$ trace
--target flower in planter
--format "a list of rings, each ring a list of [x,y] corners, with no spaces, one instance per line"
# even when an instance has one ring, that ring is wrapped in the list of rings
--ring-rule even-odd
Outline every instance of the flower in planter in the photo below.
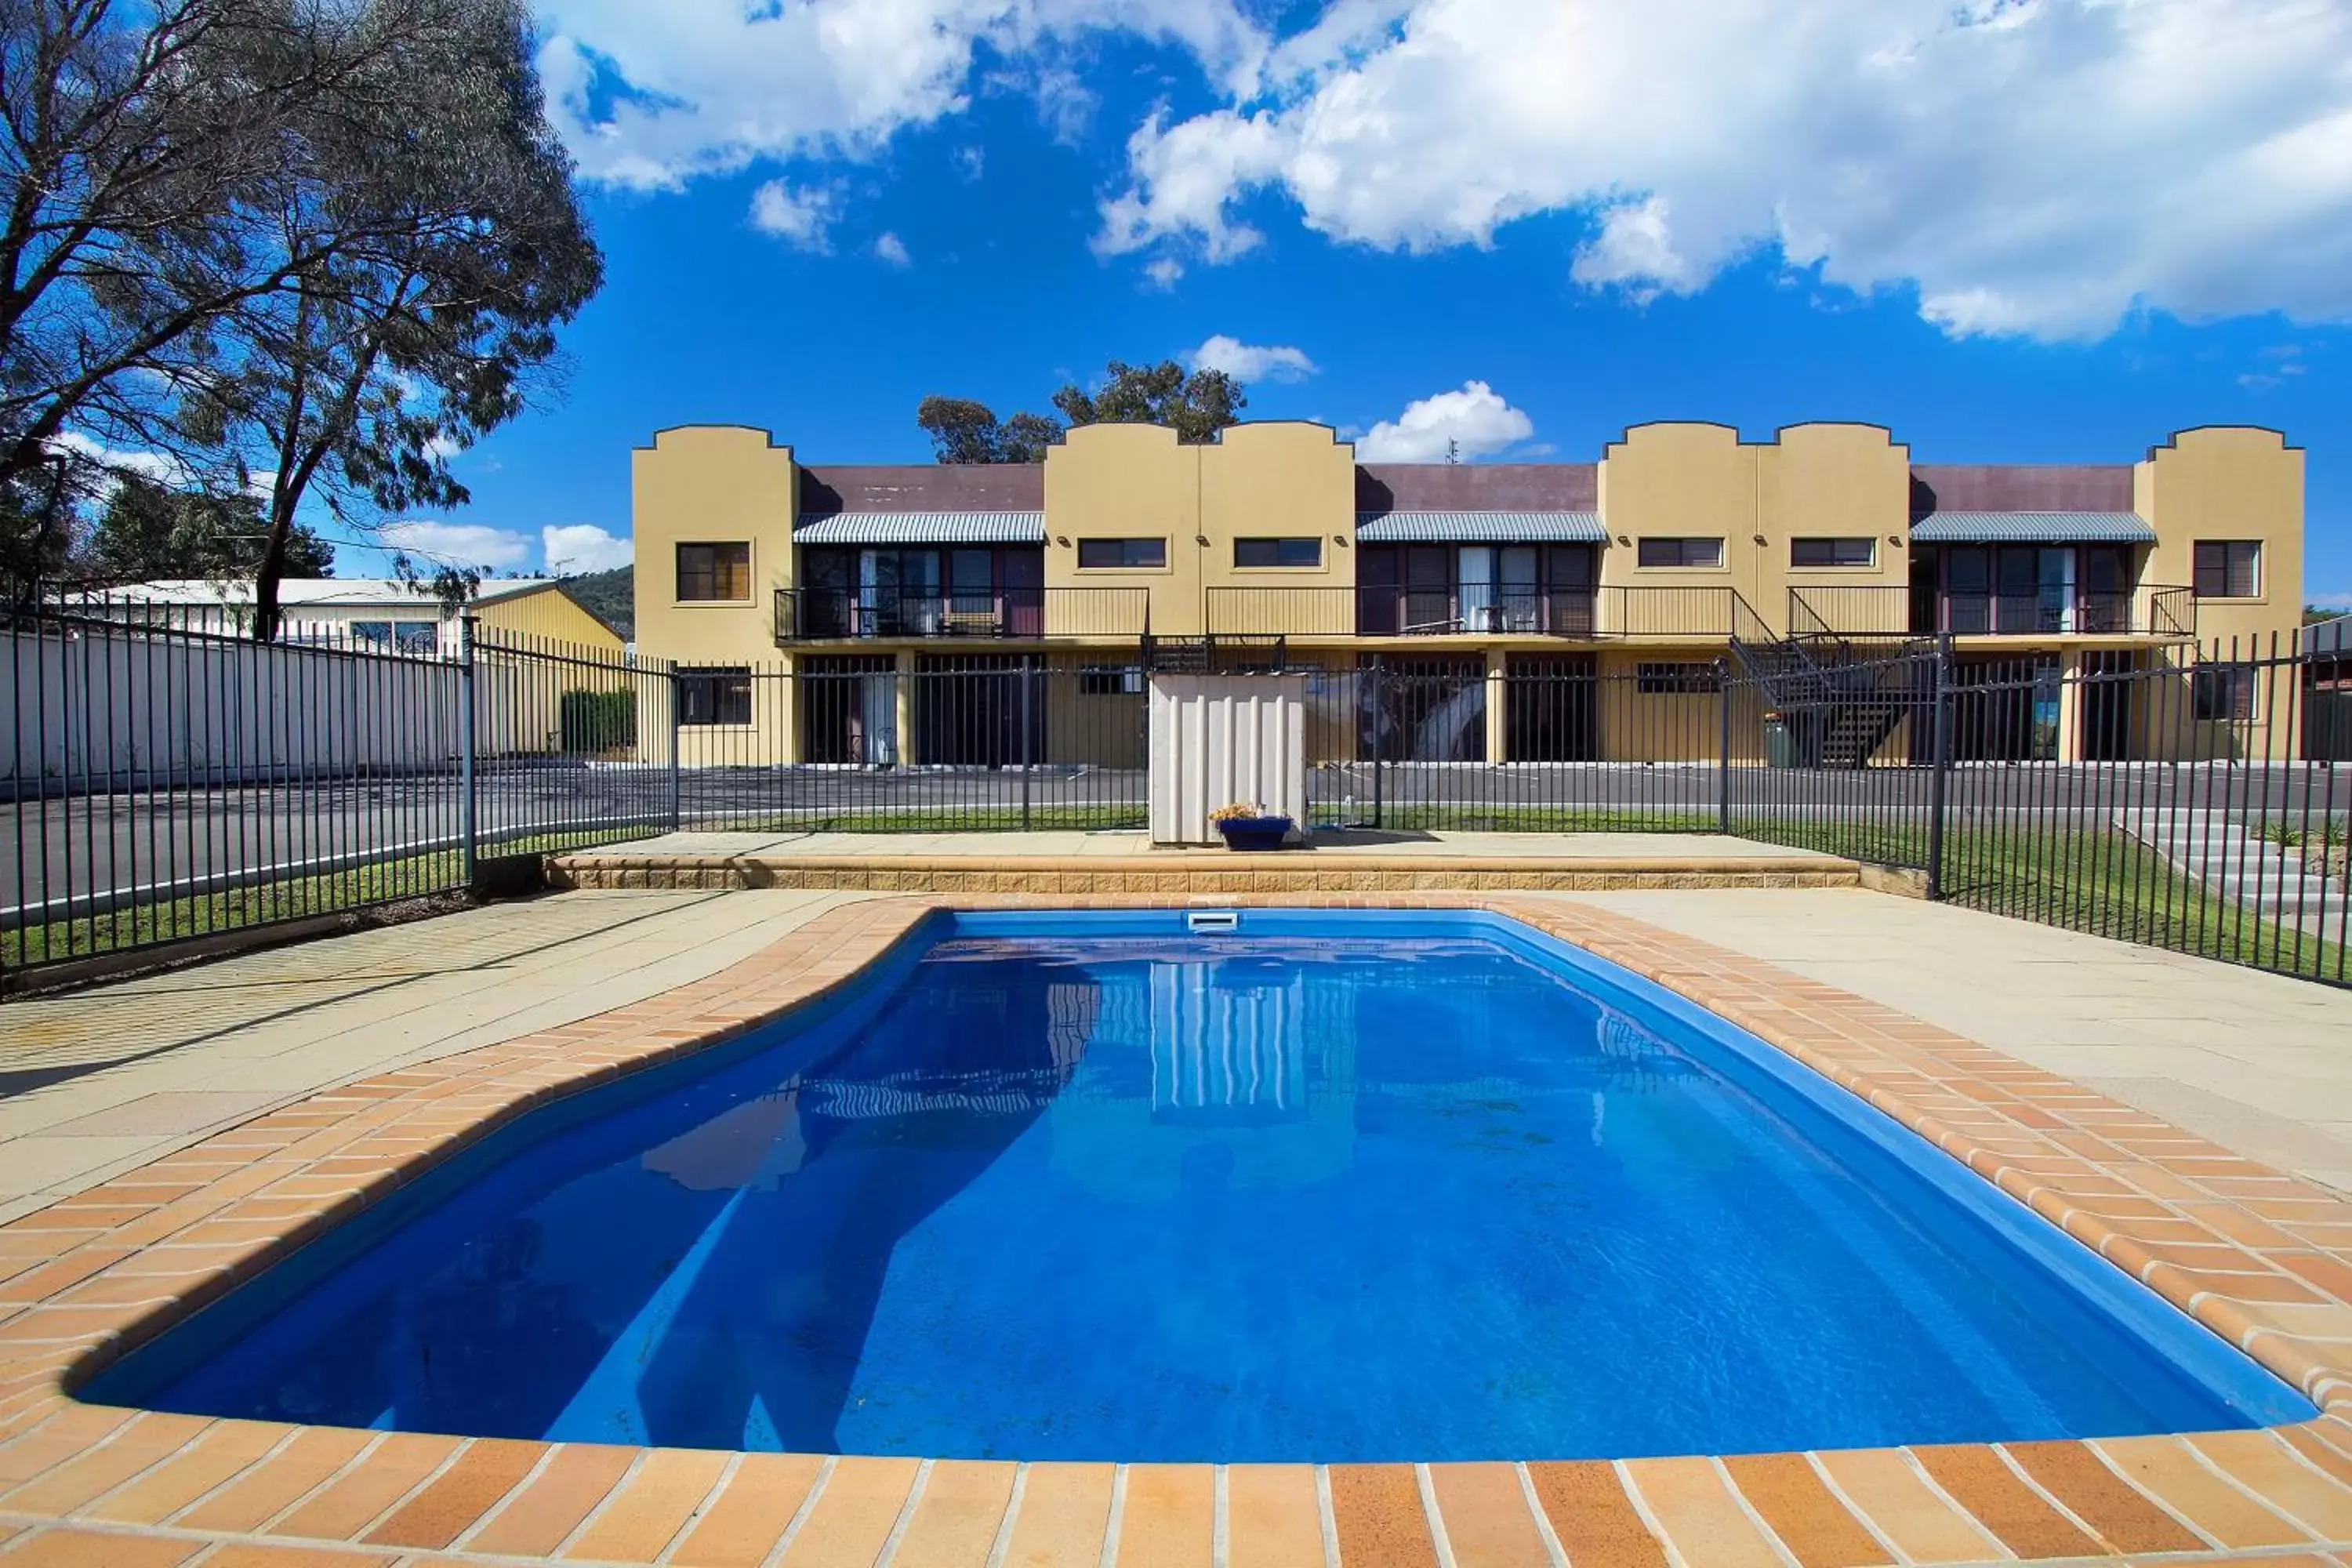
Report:
[[[1255,818],[1265,815],[1260,807],[1244,803],[1234,803],[1220,808],[1211,814],[1210,820],[1217,823]]]

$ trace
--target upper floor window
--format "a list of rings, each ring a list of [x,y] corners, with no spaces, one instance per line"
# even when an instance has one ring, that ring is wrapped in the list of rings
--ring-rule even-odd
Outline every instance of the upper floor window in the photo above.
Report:
[[[2256,541],[2230,541],[2226,542],[2197,542],[2194,547],[2194,589],[2200,598],[2256,598],[2261,593],[2261,542]]]
[[[1284,538],[1238,538],[1234,542],[1234,565],[1239,569],[1286,568],[1318,568],[1322,563],[1321,539],[1317,536]]]
[[[1875,539],[1870,536],[1796,538],[1790,541],[1790,564],[1792,568],[1871,567],[1875,563]]]
[[[1639,540],[1638,563],[1640,567],[1696,568],[1720,568],[1724,563],[1724,539],[1720,537],[1666,537],[1646,536]]]
[[[752,719],[751,675],[748,667],[681,668],[677,671],[680,724],[688,725],[749,725]]]
[[[742,602],[751,599],[750,543],[749,542],[681,543],[677,548],[677,599],[686,602]]]
[[[1163,538],[1130,538],[1081,539],[1077,542],[1077,564],[1080,569],[1161,569],[1167,565],[1167,541]]]

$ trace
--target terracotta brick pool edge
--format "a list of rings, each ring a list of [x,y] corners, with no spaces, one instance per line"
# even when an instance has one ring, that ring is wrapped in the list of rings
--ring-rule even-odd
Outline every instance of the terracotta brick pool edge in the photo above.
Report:
[[[764,951],[704,980],[574,1024],[333,1089],[248,1122],[0,1229],[0,1552],[37,1563],[260,1562],[299,1563],[515,1560],[704,1563],[1085,1562],[1294,1563],[1311,1549],[1349,1563],[1543,1563],[1853,1568],[1869,1563],[2160,1555],[2166,1562],[2334,1552],[2352,1537],[2352,1204],[1976,1043],[1757,961],[1611,913],[1542,896],[1380,892],[1353,896],[1224,896],[1223,905],[1485,909],[1585,949],[1717,1012],[1927,1139],[2303,1390],[2326,1414],[2299,1426],[2148,1438],[1610,1462],[1368,1466],[1060,1466],[759,1456],[360,1432],[141,1413],[76,1403],[68,1387],[301,1245],[531,1110],[738,1036],[851,982],[941,908],[1181,906],[1181,897],[1080,895],[878,898],[831,910]]]

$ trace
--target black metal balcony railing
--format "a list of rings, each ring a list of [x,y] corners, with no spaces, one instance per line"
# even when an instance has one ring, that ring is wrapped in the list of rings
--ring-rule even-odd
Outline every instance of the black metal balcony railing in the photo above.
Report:
[[[1207,591],[1208,631],[1215,637],[1367,637],[1528,636],[1582,639],[1654,637],[1769,638],[1772,633],[1733,588],[1708,586],[1606,586],[1537,590],[1475,584],[1429,589],[1386,586],[1213,587]]]
[[[778,643],[875,639],[1040,639],[1140,637],[1148,627],[1150,591],[1144,587],[1010,588],[983,593],[904,592],[898,589],[779,589],[775,596],[775,637]]]
[[[1790,635],[1847,637],[1951,636],[2137,636],[2168,638],[2192,638],[2196,632],[2196,595],[2189,588],[2157,585],[2118,593],[1923,594],[1904,585],[1832,585],[1790,588],[1788,619]]]

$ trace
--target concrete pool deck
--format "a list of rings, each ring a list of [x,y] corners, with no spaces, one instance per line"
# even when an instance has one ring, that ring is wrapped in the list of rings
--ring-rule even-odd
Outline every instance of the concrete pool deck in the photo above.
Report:
[[[1846,887],[1861,885],[1866,873],[1853,861],[1802,849],[1698,833],[1522,833],[1350,830],[1318,832],[1304,846],[1276,853],[1237,854],[1222,847],[1155,847],[1142,831],[903,834],[683,832],[548,858],[550,879],[562,888],[807,889],[955,894],[1121,894],[1211,897],[1246,893],[1365,893],[1380,891],[1592,890],[1632,889]]]
[[[344,1567],[389,1563],[858,1563],[1537,1564],[1777,1568],[2083,1558],[2330,1563],[2352,1547],[2352,1426],[2336,1415],[2279,1432],[1625,1462],[1307,1467],[1010,1465],[625,1449],[278,1426],[84,1407],[58,1395],[60,1371],[133,1324],[185,1310],[497,1121],[566,1089],[728,1035],[852,974],[917,920],[930,899],[592,893],[490,910],[469,940],[494,957],[464,982],[433,972],[370,990],[322,1001],[305,1018],[381,1006],[381,1018],[263,1055],[328,1090],[210,1136],[0,1229],[0,1530],[21,1563]],[[1347,901],[1491,906],[1587,947],[1716,1008],[1902,1120],[2338,1410],[2352,1394],[2352,1204],[2132,1103],[2141,1081],[2215,1094],[2289,1069],[2317,1085],[2352,1041],[2352,997],[2311,987],[1856,891],[1370,897]],[[2033,1064],[2032,1053],[2075,1048],[2119,1088],[2111,1098]],[[521,946],[498,922],[565,910],[583,934]],[[238,966],[400,934],[383,931],[186,972],[235,992]],[[190,1053],[302,1026],[265,1016],[185,1042]],[[1984,973],[2054,940],[2068,944],[2032,982]],[[2332,1106],[2315,1091],[2276,1120],[2332,1139]],[[74,1079],[136,1082],[182,1053],[165,1048]],[[2179,1058],[2147,1023],[2212,1015]],[[55,1020],[63,998],[0,1009],[0,1029]],[[407,1031],[437,1006],[461,1009],[420,1047]],[[631,972],[624,954],[658,931],[669,951]],[[415,1059],[385,1071],[377,1053],[404,1041]],[[1922,939],[1941,964],[1902,959]]]

